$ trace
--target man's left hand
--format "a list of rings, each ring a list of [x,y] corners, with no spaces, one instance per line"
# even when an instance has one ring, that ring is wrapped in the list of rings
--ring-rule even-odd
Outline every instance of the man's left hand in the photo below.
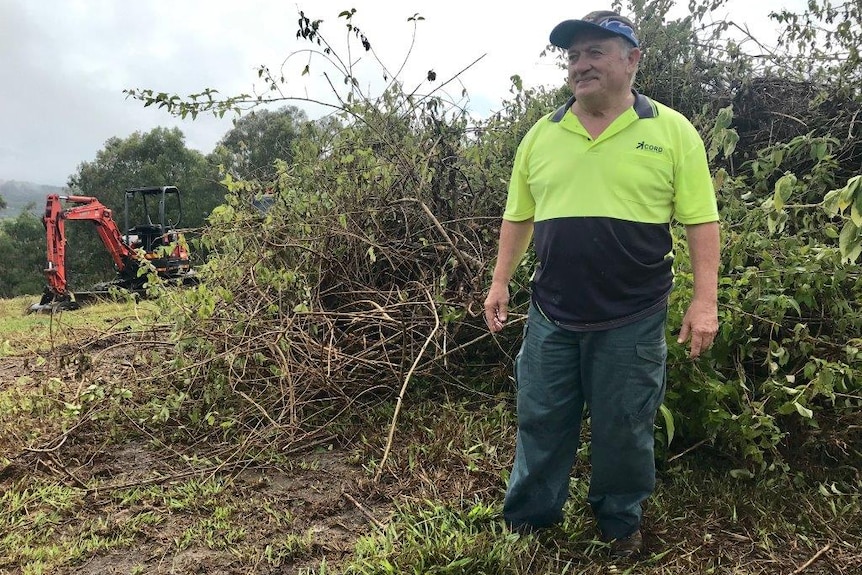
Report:
[[[694,300],[685,314],[677,342],[682,343],[690,339],[690,358],[697,358],[711,346],[718,330],[717,306],[715,302],[706,302]]]

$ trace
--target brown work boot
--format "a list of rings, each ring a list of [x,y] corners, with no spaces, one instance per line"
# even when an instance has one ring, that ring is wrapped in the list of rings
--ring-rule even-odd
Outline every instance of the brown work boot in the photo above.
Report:
[[[609,553],[612,558],[628,558],[633,557],[641,551],[642,545],[642,538],[641,531],[637,530],[632,534],[627,537],[619,539],[615,539],[610,542],[610,548]]]

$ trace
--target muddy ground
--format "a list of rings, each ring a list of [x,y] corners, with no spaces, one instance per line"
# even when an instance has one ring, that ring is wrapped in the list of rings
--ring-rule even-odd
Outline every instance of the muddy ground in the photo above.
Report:
[[[109,541],[100,549],[61,561],[44,572],[89,574],[172,573],[236,574],[241,573],[295,573],[318,568],[323,557],[331,568],[353,553],[357,538],[382,527],[393,510],[392,502],[371,485],[369,472],[359,464],[353,452],[326,441],[284,456],[276,463],[247,456],[220,458],[236,446],[214,446],[212,453],[200,446],[166,445],[127,421],[122,432],[102,422],[77,422],[66,431],[55,410],[46,405],[44,418],[37,417],[23,425],[11,426],[11,419],[0,422],[0,493],[35,486],[58,485],[68,489],[74,502],[53,519],[52,532],[38,543],[45,548],[55,543],[70,550],[88,537]],[[82,356],[43,360],[36,357],[0,358],[0,389],[16,388],[14,398],[49,396],[48,403],[79,395],[91,381],[133,377],[141,361],[122,347],[99,359],[99,375],[82,377]],[[0,559],[0,573],[40,572],[33,561]],[[40,521],[40,502],[35,498],[22,521]],[[197,486],[197,501],[181,498],[183,490]],[[114,436],[104,437],[105,429],[115,429]]]
[[[0,436],[0,495],[13,492],[23,503],[5,501],[0,520],[0,542],[7,541],[0,557],[0,573],[115,574],[306,574],[335,573],[352,559],[361,537],[382,533],[404,503],[431,501],[454,506],[475,499],[498,503],[503,495],[501,473],[511,462],[511,446],[503,438],[513,436],[513,429],[488,427],[495,435],[477,468],[450,450],[459,435],[458,416],[443,410],[411,431],[399,428],[400,444],[428,447],[415,471],[403,453],[393,455],[393,466],[379,483],[368,458],[379,457],[387,426],[365,430],[373,440],[371,449],[331,435],[273,455],[227,443],[184,442],[182,429],[177,429],[169,442],[154,435],[122,409],[96,409],[73,417],[68,405],[94,384],[138,379],[148,364],[118,337],[85,354],[63,349],[48,357],[0,357]],[[756,484],[726,482],[726,471],[697,473],[689,480],[678,470],[660,475],[655,504],[645,525],[646,559],[627,572],[645,575],[689,573],[847,575],[862,573],[858,495],[818,496],[802,484],[797,493],[745,492]],[[623,572],[592,549],[581,531],[555,532],[534,547],[540,561],[588,575]],[[590,525],[589,512],[576,506],[570,521]],[[573,489],[585,491],[587,470],[578,468]],[[853,473],[842,472],[852,486]],[[704,455],[695,451],[685,457]]]

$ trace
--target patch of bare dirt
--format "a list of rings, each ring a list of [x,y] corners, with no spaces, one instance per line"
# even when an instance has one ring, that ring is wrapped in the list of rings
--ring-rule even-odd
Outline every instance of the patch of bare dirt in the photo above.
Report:
[[[324,557],[331,568],[352,554],[358,537],[375,529],[375,525],[385,523],[392,507],[380,498],[362,501],[361,486],[369,480],[363,468],[347,463],[349,453],[334,449],[294,455],[285,465],[248,468],[227,473],[178,474],[176,462],[165,462],[147,443],[135,442],[107,449],[87,467],[72,464],[74,448],[32,468],[19,467],[14,480],[54,481],[75,487],[73,477],[83,485],[103,484],[83,495],[83,503],[59,529],[57,536],[73,542],[87,530],[80,526],[98,524],[95,534],[108,539],[123,533],[132,540],[90,556],[85,561],[61,566],[57,573],[93,574],[168,573],[217,575],[295,573],[302,567],[316,569]],[[217,481],[222,491],[212,499],[203,498],[187,507],[173,509],[172,500],[188,481]],[[157,522],[130,527],[145,514],[158,518]],[[221,523],[216,519],[219,505],[230,511]],[[136,499],[129,496],[137,490],[147,494]]]
[[[204,573],[211,575],[295,573],[303,567],[316,569],[324,557],[330,567],[352,554],[357,538],[386,522],[392,507],[386,498],[368,498],[368,472],[349,461],[350,453],[334,445],[288,455],[275,464],[260,465],[251,460],[219,465],[225,454],[203,446],[166,445],[135,426],[131,418],[123,423],[123,434],[111,436],[112,426],[92,417],[66,421],[53,416],[28,418],[28,428],[17,427],[13,417],[8,419],[9,432],[0,434],[0,453],[9,463],[0,462],[0,492],[29,485],[57,483],[76,489],[82,500],[57,526],[56,539],[73,542],[89,535],[105,541],[121,537],[125,539],[51,571],[59,574]],[[46,400],[46,414],[64,401],[73,401],[91,381],[133,381],[141,363],[133,345],[104,341],[94,347],[60,350],[47,358],[19,357],[0,358],[0,390]],[[221,490],[216,498],[177,509],[169,497],[190,481],[215,481]],[[0,572],[22,573],[25,565],[11,565],[0,560]],[[45,385],[53,379],[50,391]]]

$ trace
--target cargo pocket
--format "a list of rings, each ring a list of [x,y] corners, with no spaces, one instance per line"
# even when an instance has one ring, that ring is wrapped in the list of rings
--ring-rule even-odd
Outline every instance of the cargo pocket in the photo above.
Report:
[[[626,414],[632,421],[640,421],[654,418],[656,412],[663,401],[666,385],[666,364],[667,346],[665,341],[636,344],[636,353],[630,373],[626,396]]]

